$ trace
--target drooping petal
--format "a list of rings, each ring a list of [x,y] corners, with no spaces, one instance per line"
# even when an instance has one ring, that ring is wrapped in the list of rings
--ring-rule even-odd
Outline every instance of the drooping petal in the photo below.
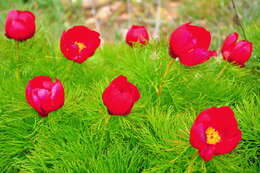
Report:
[[[191,51],[187,53],[182,55],[179,57],[180,59],[181,64],[188,66],[193,66],[201,64],[205,62],[214,55],[215,55],[215,52],[213,51],[209,51],[205,49],[199,48],[195,48],[197,49],[191,50]]]

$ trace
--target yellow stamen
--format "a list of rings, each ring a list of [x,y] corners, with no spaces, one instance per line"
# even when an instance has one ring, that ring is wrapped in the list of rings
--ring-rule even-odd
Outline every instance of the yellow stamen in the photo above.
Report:
[[[206,138],[207,138],[206,140],[207,144],[216,144],[221,140],[221,136],[220,138],[218,131],[217,132],[214,128],[210,127],[208,128],[207,128],[205,132],[206,134]]]
[[[80,42],[74,42],[74,44],[75,44],[78,46],[79,50],[80,53],[85,47],[86,49],[86,45],[84,43]]]

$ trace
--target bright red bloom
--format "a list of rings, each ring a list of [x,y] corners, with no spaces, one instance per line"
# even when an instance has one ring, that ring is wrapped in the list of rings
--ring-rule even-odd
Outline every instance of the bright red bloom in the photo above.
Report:
[[[149,41],[149,35],[147,30],[144,26],[132,25],[132,26],[128,31],[126,35],[126,41],[125,39],[126,43],[130,46],[134,46],[132,45],[136,43],[141,43],[141,45],[146,45]]]
[[[242,66],[244,66],[245,62],[247,62],[251,56],[252,52],[252,43],[245,40],[244,40],[237,42],[238,40],[239,35],[236,32],[231,34],[225,39],[221,50],[224,60],[235,63],[236,64]]]
[[[216,51],[210,51],[208,50],[210,45],[211,39],[211,33],[202,27],[191,25],[191,23],[186,23],[177,28],[175,31],[173,31],[170,37],[170,42],[169,53],[171,57],[175,58],[179,57],[180,61],[183,65],[190,66],[198,65],[199,64],[203,63],[209,59],[210,57],[215,56],[217,55]]]
[[[87,58],[91,57],[99,46],[101,41],[99,37],[101,35],[97,32],[92,30],[84,26],[75,26],[71,28],[63,32],[63,33],[60,40],[60,49],[64,56],[70,60],[74,61],[78,63],[83,63]]]
[[[5,35],[9,38],[16,39],[14,40],[20,41],[28,39],[32,37],[35,33],[35,27],[36,29],[35,21],[35,17],[33,13],[29,11],[25,11],[13,10],[9,12],[6,18],[5,29]]]
[[[37,76],[28,82],[26,89],[26,98],[29,104],[38,112],[41,117],[45,117],[48,116],[48,112],[49,113],[56,110],[60,108],[64,105],[64,89],[61,83],[57,78],[55,82],[54,81],[53,83],[51,78],[46,76]]]
[[[138,88],[134,85],[132,83],[128,82],[126,77],[121,75],[120,75],[112,81],[108,87],[107,87],[103,93],[102,97],[104,105],[107,107],[108,111],[111,115],[128,115],[130,112],[135,102],[139,100],[140,96],[140,94]]]
[[[228,106],[217,108],[215,107],[209,108],[201,112],[196,119],[191,128],[190,133],[190,142],[193,147],[198,149],[201,157],[206,161],[212,159],[214,155],[219,155],[229,153],[237,146],[241,139],[241,131],[239,130],[237,122],[235,118],[234,113]]]

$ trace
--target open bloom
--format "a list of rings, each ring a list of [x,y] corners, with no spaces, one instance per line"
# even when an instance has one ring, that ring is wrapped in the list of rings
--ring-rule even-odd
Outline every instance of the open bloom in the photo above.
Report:
[[[10,38],[14,39],[18,41],[22,41],[31,38],[35,33],[35,27],[36,29],[35,21],[35,17],[33,13],[29,11],[25,11],[13,10],[9,12],[6,18],[5,29],[5,35],[9,38]]]
[[[60,81],[56,79],[57,80],[53,83],[51,78],[46,76],[37,76],[28,82],[26,89],[26,98],[29,104],[38,112],[41,117],[45,117],[48,116],[48,112],[49,113],[56,110],[60,108],[64,105],[64,89]]]
[[[144,26],[132,25],[132,26],[128,31],[126,35],[126,42],[129,46],[133,46],[134,44],[139,43],[142,45],[146,45],[149,41],[149,35],[147,30]]]
[[[137,87],[131,83],[126,80],[128,79],[124,76],[120,75],[112,81],[103,93],[102,97],[104,105],[107,107],[108,111],[111,115],[128,115],[130,112],[135,102],[139,100],[140,96],[140,94]]]
[[[237,122],[235,118],[234,113],[228,106],[217,108],[215,107],[209,108],[201,112],[196,119],[191,128],[190,133],[190,142],[193,147],[198,149],[201,157],[206,161],[212,159],[214,155],[219,155],[231,152],[238,144],[241,139],[241,131],[239,130]]]
[[[179,57],[180,61],[183,65],[190,66],[198,65],[199,64],[203,63],[213,56],[217,56],[217,55],[216,51],[212,51],[208,50],[210,45],[211,40],[211,36],[210,32],[203,28],[203,27],[191,25],[191,23],[186,23],[177,28],[175,31],[173,31],[170,37],[169,49],[169,53],[171,57],[175,58]]]
[[[247,62],[251,56],[252,52],[252,43],[245,40],[240,40],[242,41],[237,42],[239,36],[237,32],[231,34],[225,39],[221,50],[224,60],[235,63],[236,64],[242,66],[244,66],[245,62]]]
[[[64,56],[70,60],[74,61],[78,63],[83,63],[85,60],[93,55],[100,44],[100,37],[99,39],[100,34],[98,32],[91,30],[88,28],[84,26],[75,26],[71,28],[63,32],[63,33],[60,40],[60,49]]]

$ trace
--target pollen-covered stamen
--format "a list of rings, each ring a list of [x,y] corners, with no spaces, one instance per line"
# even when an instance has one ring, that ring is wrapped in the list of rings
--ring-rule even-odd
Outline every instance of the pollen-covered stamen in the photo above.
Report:
[[[84,43],[80,42],[76,42],[78,41],[74,42],[74,45],[75,43],[78,47],[79,49],[79,53],[80,52],[87,47],[86,46]]]
[[[208,128],[207,128],[205,132],[206,136],[206,141],[207,139],[206,143],[209,144],[216,144],[221,140],[221,136],[220,138],[218,131],[217,132],[214,128],[210,127]]]

